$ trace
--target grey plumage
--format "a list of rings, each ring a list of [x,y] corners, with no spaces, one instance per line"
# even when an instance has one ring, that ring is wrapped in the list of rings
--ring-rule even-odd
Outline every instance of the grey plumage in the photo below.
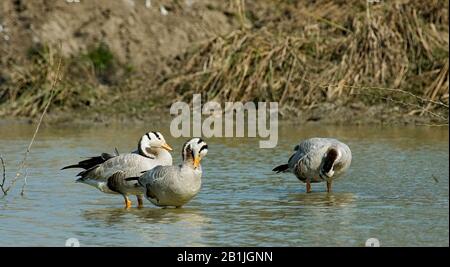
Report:
[[[273,171],[278,172],[292,172],[300,181],[308,183],[327,182],[331,188],[331,182],[342,175],[349,167],[351,163],[352,157],[350,148],[345,144],[335,139],[329,138],[311,138],[303,141],[294,148],[295,152],[289,159],[287,164],[281,165],[274,168]]]
[[[123,195],[125,199],[126,207],[130,207],[131,203],[128,198],[128,195],[137,195],[140,207],[142,203],[142,197],[144,193],[143,188],[139,186],[137,180],[124,179],[130,177],[139,177],[142,173],[151,169],[159,165],[172,165],[172,158],[170,154],[167,150],[171,150],[170,146],[167,145],[162,135],[157,132],[151,132],[145,134],[139,141],[137,150],[131,153],[117,155],[113,155],[104,153],[98,157],[93,157],[77,164],[68,166],[62,169],[73,168],[81,168],[86,169],[77,174],[81,177],[76,181],[93,186],[105,193],[115,194],[119,194]]]
[[[140,155],[138,154],[130,153],[128,154],[123,154],[110,159],[101,164],[95,166],[78,174],[81,178],[76,181],[92,185],[93,185],[105,193],[118,193],[117,190],[111,190],[108,186],[108,181],[111,177],[118,172],[121,172],[123,177],[133,177],[140,176],[142,172],[147,171],[159,165],[165,165],[173,163],[171,162],[163,162]],[[120,191],[126,194],[137,195],[142,195],[143,191],[141,187],[137,186],[137,181],[122,182]]]
[[[143,174],[139,179],[139,183],[144,189],[146,198],[155,205],[160,206],[171,206],[180,207],[197,195],[200,190],[201,186],[202,169],[199,161],[207,154],[208,147],[204,141],[199,138],[194,138],[184,144],[182,151],[183,163],[178,166],[158,166]]]

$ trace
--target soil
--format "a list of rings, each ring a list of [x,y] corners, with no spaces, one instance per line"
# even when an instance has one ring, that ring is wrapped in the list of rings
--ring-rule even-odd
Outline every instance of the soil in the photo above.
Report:
[[[106,44],[120,64],[132,67],[135,71],[135,78],[141,80],[128,100],[121,99],[125,92],[115,98],[119,99],[107,103],[112,106],[88,107],[77,110],[55,107],[47,115],[47,123],[64,123],[76,121],[80,123],[108,123],[113,120],[126,122],[135,121],[147,121],[149,117],[153,118],[159,114],[168,114],[170,105],[175,99],[167,92],[149,92],[150,85],[163,77],[169,77],[174,70],[170,61],[199,44],[205,42],[218,35],[224,35],[243,26],[235,11],[234,1],[180,0],[99,0],[95,1],[79,0],[50,1],[46,0],[2,0],[0,6],[0,85],[6,84],[17,75],[16,70],[26,67],[29,63],[27,57],[31,48],[42,44],[58,47],[64,58],[86,53],[90,47],[99,43]],[[281,118],[293,120],[303,123],[359,124],[383,123],[393,124],[426,124],[435,123],[433,117],[421,116],[408,113],[401,107],[390,104],[370,106],[357,102],[344,105],[326,102],[293,114],[287,110],[281,109]],[[170,98],[163,101],[157,101],[149,106],[114,109],[122,105],[129,106],[126,101],[144,101],[147,93]],[[261,14],[270,15],[269,9],[260,10],[258,5],[252,2],[249,6]],[[27,118],[13,117],[31,123],[38,118]],[[265,23],[260,19],[257,23]]]
[[[207,39],[218,34],[224,34],[237,27],[237,21],[226,15],[227,6],[221,1],[203,1],[199,0],[183,1],[157,0],[148,1],[152,6],[146,6],[146,0],[123,0],[111,1],[107,0],[89,1],[82,0],[78,3],[71,1],[58,1],[36,0],[32,1],[16,0],[5,0],[0,3],[0,23],[3,29],[0,33],[0,48],[2,52],[1,62],[2,66],[20,65],[25,59],[26,54],[32,44],[46,44],[60,47],[63,55],[68,57],[87,50],[90,45],[101,42],[105,43],[121,63],[129,64],[145,73],[151,74],[165,68],[165,62],[167,58],[175,56],[196,43]]]

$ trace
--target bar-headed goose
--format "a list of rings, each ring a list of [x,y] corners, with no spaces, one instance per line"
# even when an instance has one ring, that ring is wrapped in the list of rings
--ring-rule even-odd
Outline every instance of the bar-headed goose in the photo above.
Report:
[[[75,168],[83,168],[85,170],[76,175],[81,177],[76,181],[93,186],[105,193],[120,194],[125,198],[125,207],[129,208],[132,202],[128,199],[128,195],[136,195],[139,208],[143,205],[142,197],[144,193],[143,189],[138,185],[137,181],[126,181],[121,177],[139,176],[145,171],[149,170],[159,165],[172,165],[172,158],[170,152],[172,149],[166,142],[162,134],[158,132],[149,132],[142,136],[139,141],[137,150],[127,154],[115,155],[104,153],[100,156],[90,158],[73,165],[66,166],[62,169]]]
[[[306,189],[307,193],[311,193],[311,187],[310,183],[322,182],[327,181],[327,192],[331,192],[332,181],[337,178],[347,170],[351,163],[352,157],[350,148],[345,144],[335,139],[329,138],[311,138],[303,141],[294,148],[295,152],[288,160],[288,164],[284,164],[276,167],[272,170],[278,173],[283,172],[293,172],[299,180],[306,183]]]
[[[184,144],[182,150],[182,155],[183,163],[178,166],[158,166],[138,177],[130,178],[126,180],[132,180],[137,179],[139,183],[144,189],[146,198],[151,202],[157,206],[165,207],[169,206],[180,207],[192,199],[200,191],[201,183],[202,169],[200,163],[202,158],[206,156],[208,149],[207,145],[201,138],[193,138]]]

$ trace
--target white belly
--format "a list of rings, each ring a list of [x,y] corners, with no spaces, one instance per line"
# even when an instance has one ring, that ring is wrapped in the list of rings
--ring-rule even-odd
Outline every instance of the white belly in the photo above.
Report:
[[[86,180],[80,181],[80,182],[94,187],[100,190],[101,192],[111,194],[118,194],[118,193],[113,191],[109,189],[106,182],[104,181],[99,181],[88,179]]]

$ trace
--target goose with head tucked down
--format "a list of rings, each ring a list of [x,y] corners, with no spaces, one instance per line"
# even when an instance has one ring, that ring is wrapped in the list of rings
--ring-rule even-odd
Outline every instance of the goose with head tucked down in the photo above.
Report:
[[[114,155],[104,153],[100,156],[90,158],[73,165],[66,166],[62,169],[75,168],[81,168],[86,169],[77,175],[81,177],[76,181],[93,186],[105,193],[116,194],[121,194],[124,198],[126,208],[132,207],[128,195],[137,195],[138,207],[142,207],[143,203],[142,198],[144,191],[136,181],[125,181],[122,177],[138,176],[147,171],[159,165],[172,165],[172,158],[170,152],[172,149],[166,142],[162,134],[158,132],[149,132],[142,136],[139,141],[137,150],[130,153],[118,155],[118,152]]]
[[[294,147],[295,153],[288,159],[288,164],[284,164],[276,167],[272,170],[278,173],[283,172],[292,172],[298,179],[306,184],[306,189],[307,193],[311,193],[311,183],[326,182],[327,184],[327,192],[331,192],[332,181],[342,175],[349,167],[351,163],[352,157],[350,148],[345,144],[335,139],[329,138],[311,138],[303,141]]]
[[[131,177],[124,180],[138,180],[139,184],[143,187],[146,198],[156,206],[165,207],[171,206],[179,208],[196,196],[200,190],[201,186],[202,168],[200,164],[201,160],[205,157],[208,151],[208,145],[200,138],[193,138],[184,144],[182,150],[182,155],[183,163],[178,166],[158,166],[138,177]]]

